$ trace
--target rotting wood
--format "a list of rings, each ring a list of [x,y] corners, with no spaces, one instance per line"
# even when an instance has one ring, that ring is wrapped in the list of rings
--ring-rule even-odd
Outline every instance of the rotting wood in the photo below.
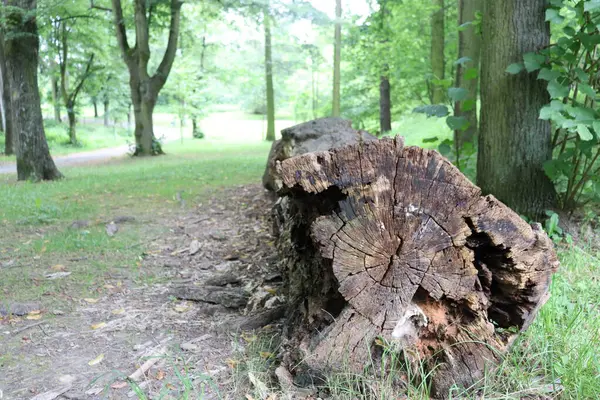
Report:
[[[514,212],[492,196],[481,196],[480,190],[437,152],[403,145],[403,139],[397,138],[361,143],[327,151],[306,154],[279,162],[276,169],[280,199],[275,209],[280,261],[288,302],[284,364],[294,366],[301,361],[309,373],[351,368],[359,373],[381,357],[383,346],[391,345],[403,351],[415,368],[421,361],[430,377],[433,395],[444,399],[452,385],[468,387],[479,381],[487,367],[499,361],[520,331],[526,329],[547,299],[551,275],[559,266],[550,240],[538,224],[529,225]]]

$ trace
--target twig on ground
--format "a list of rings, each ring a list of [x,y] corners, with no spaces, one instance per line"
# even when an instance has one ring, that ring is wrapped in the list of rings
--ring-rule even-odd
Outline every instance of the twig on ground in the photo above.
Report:
[[[16,331],[13,332],[12,335],[16,335],[25,331],[31,328],[42,325],[47,323],[47,321],[41,321],[34,323],[16,330]]]

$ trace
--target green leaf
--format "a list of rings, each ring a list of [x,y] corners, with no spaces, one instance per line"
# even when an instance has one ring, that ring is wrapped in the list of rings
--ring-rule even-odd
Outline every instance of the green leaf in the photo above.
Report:
[[[584,3],[584,11],[587,12],[593,11],[599,9],[600,7],[600,0],[589,0]]]
[[[464,100],[468,97],[469,93],[467,89],[461,88],[449,88],[448,91],[448,95],[452,100],[456,102]]]
[[[542,107],[540,111],[539,118],[540,119],[545,120],[551,120],[555,112],[551,107],[552,106],[547,105],[547,106]]]
[[[546,14],[545,20],[549,22],[557,24],[561,24],[564,20],[564,17],[561,16],[559,12],[561,11],[558,9],[550,8],[546,10]]]
[[[588,84],[580,83],[578,86],[580,91],[588,96],[593,99],[595,99],[596,95],[596,93],[594,89],[589,85]]]
[[[438,151],[441,152],[439,153],[446,157],[451,154],[452,150],[452,148],[449,144],[444,142],[445,143],[441,143],[438,147]]]
[[[477,78],[479,74],[478,68],[470,68],[466,70],[464,74],[464,79],[467,80],[472,80]]]
[[[468,63],[473,61],[472,60],[470,57],[462,57],[460,58],[454,62],[454,65],[459,65],[464,66]]]
[[[584,83],[589,81],[589,74],[588,74],[582,69],[578,67],[574,68],[574,70],[575,73],[580,82],[584,82]]]
[[[524,63],[525,67],[528,72],[532,72],[537,70],[541,68],[542,64],[545,62],[546,58],[545,56],[536,53],[530,52],[531,53],[527,53],[523,56],[524,60]]]
[[[578,126],[577,124],[577,132],[582,141],[588,141],[593,139],[593,135],[592,134],[587,126],[583,124],[579,124]]]
[[[414,108],[413,111],[415,113],[421,113],[425,114],[429,117],[446,117],[449,113],[448,107],[444,105],[424,105]]]
[[[453,130],[465,130],[469,127],[469,123],[467,119],[465,117],[459,116],[458,117],[454,116],[449,116],[446,120],[447,125]]]
[[[575,36],[577,32],[576,31],[573,27],[569,26],[563,28],[563,32],[569,37],[571,37]]]
[[[559,71],[555,71],[548,68],[542,68],[539,73],[538,76],[538,80],[543,80],[550,81],[556,79],[562,75]]]
[[[597,136],[600,136],[600,120],[595,120],[592,125],[595,132],[596,132]]]
[[[557,80],[553,80],[549,82],[548,87],[548,93],[549,91],[551,97],[554,98],[563,98],[569,95],[570,89],[568,86],[561,85]]]
[[[523,64],[521,63],[515,63],[508,66],[505,72],[515,75],[519,73],[525,68]]]
[[[440,139],[437,137],[433,137],[429,138],[425,138],[421,141],[424,143],[433,143],[438,141]]]
[[[466,112],[470,111],[474,109],[476,105],[476,101],[473,99],[467,99],[462,103],[461,108],[462,111]]]

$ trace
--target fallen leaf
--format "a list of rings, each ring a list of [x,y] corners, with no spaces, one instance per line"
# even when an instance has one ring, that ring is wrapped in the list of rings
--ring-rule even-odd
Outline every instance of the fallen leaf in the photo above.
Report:
[[[96,324],[91,325],[91,328],[94,330],[100,329],[101,328],[107,325],[106,324],[105,322],[101,322]]]
[[[228,366],[232,369],[234,369],[238,366],[239,362],[238,360],[228,359],[226,362]]]
[[[263,358],[267,359],[272,357],[273,355],[273,353],[271,352],[259,352],[260,356]]]
[[[116,287],[114,286],[109,284],[105,284],[103,287],[106,289],[113,289]]]
[[[120,389],[124,388],[128,386],[128,383],[125,381],[118,381],[114,383],[111,386],[112,389]]]
[[[101,354],[94,359],[88,362],[88,365],[93,366],[98,364],[102,362],[104,358],[104,354]]]
[[[183,303],[184,304],[176,305],[174,308],[175,311],[181,313],[188,311],[190,308],[191,307],[187,304]]]
[[[98,302],[99,300],[100,299],[88,298],[84,298],[83,300],[88,303],[90,303],[94,304]]]
[[[156,375],[155,379],[161,381],[159,380],[163,380],[165,377],[165,372],[163,370],[159,370]]]
[[[189,253],[190,255],[194,255],[198,253],[200,251],[201,247],[199,241],[195,240],[193,240],[190,245],[189,248]]]
[[[125,309],[123,308],[119,308],[121,309],[116,309],[111,311],[111,313],[115,315],[119,315],[125,313]]]
[[[42,318],[42,315],[40,314],[28,314],[26,317],[27,320],[38,320]]]
[[[65,266],[61,264],[58,264],[53,266],[50,268],[54,271],[65,271],[66,269],[66,267]]]
[[[169,390],[176,390],[175,386],[171,385],[173,384],[167,383],[166,386]]]

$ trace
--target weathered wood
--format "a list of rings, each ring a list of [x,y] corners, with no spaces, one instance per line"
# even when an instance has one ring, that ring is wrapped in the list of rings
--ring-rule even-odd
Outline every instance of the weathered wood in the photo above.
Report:
[[[274,191],[279,187],[279,183],[275,181],[277,175],[275,170],[277,162],[295,156],[311,152],[322,151],[343,146],[377,139],[373,136],[365,131],[360,131],[353,129],[350,121],[339,118],[322,118],[304,123],[282,130],[282,138],[273,143],[268,159],[267,166],[263,178],[263,186],[269,190]]]
[[[482,197],[478,188],[437,152],[404,145],[399,138],[367,142],[290,158],[277,164],[280,200],[276,207],[279,252],[288,302],[287,347],[284,362],[293,365],[302,360],[310,370],[324,371],[349,367],[359,372],[381,356],[381,343],[390,343],[400,349],[416,364],[421,360],[429,372],[434,396],[445,397],[452,385],[468,387],[481,378],[486,366],[499,360],[519,332],[531,323],[539,308],[547,300],[550,278],[559,266],[551,242],[538,224],[530,225],[492,196]]]

